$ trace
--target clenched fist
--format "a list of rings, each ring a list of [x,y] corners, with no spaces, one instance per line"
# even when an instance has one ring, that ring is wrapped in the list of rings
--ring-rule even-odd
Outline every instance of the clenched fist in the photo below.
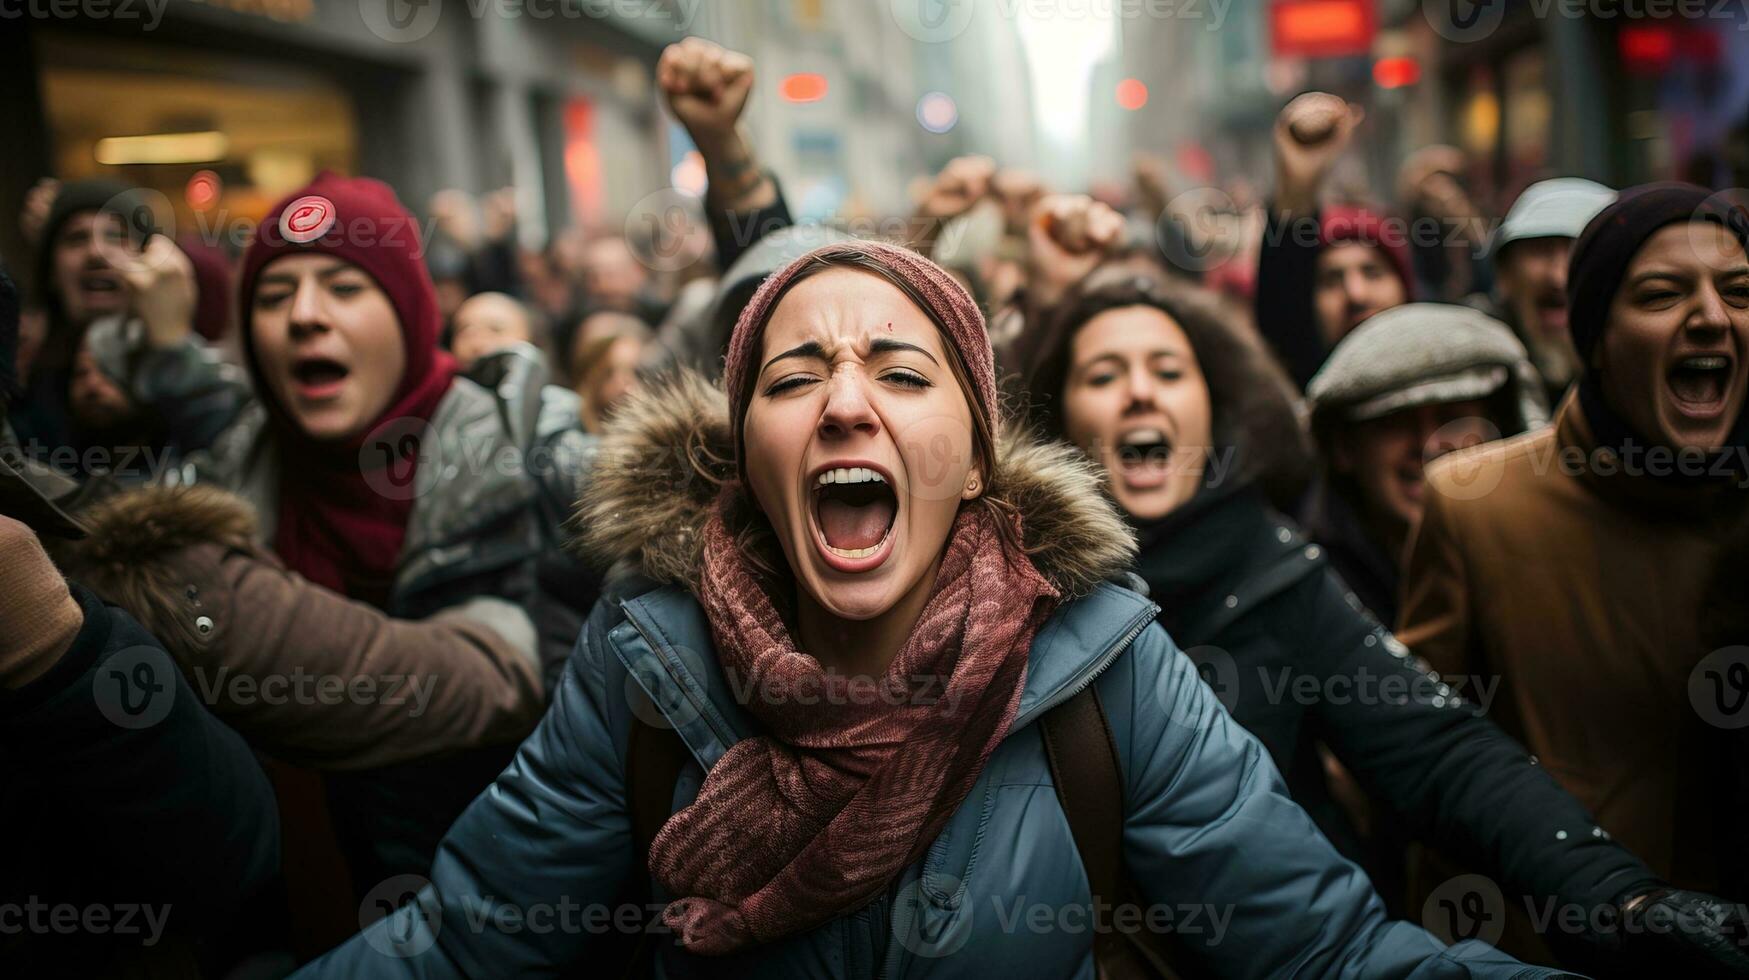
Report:
[[[994,161],[987,156],[967,155],[953,158],[927,187],[918,203],[917,211],[920,217],[943,220],[955,217],[967,211],[990,191],[991,181],[996,169]]]
[[[1051,303],[1125,243],[1126,222],[1119,212],[1085,195],[1056,194],[1044,197],[1034,206],[1028,223],[1027,236],[1033,275],[1032,289],[1040,300]]]
[[[1313,92],[1301,95],[1287,104],[1278,116],[1273,135],[1276,163],[1276,207],[1283,212],[1293,214],[1309,213],[1316,208],[1318,193],[1335,162],[1349,145],[1356,129],[1364,118],[1364,109],[1327,93]]]
[[[129,297],[130,310],[145,323],[147,343],[154,348],[172,347],[190,336],[197,294],[194,269],[191,260],[175,243],[162,235],[153,235],[139,254],[120,250],[110,258],[121,274]]]
[[[729,50],[703,38],[689,37],[664,49],[656,66],[656,79],[670,109],[705,155],[730,138],[746,106],[754,79],[753,62],[747,55]]]

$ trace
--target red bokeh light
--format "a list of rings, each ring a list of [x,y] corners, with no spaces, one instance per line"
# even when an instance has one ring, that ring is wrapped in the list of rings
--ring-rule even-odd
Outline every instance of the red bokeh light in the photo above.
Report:
[[[1148,90],[1145,84],[1135,78],[1126,78],[1118,83],[1116,90],[1116,100],[1121,108],[1132,111],[1142,108],[1148,100]]]
[[[185,199],[189,206],[196,210],[205,210],[217,202],[222,189],[222,183],[217,174],[210,170],[201,170],[191,176],[185,187]]]
[[[1380,58],[1374,65],[1373,76],[1377,86],[1386,89],[1394,89],[1416,84],[1421,78],[1421,69],[1419,63],[1414,58],[1405,56]]]

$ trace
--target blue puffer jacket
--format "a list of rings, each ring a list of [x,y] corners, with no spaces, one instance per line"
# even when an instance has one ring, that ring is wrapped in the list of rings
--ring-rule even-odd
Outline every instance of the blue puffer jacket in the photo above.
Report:
[[[926,853],[875,900],[820,927],[728,958],[698,957],[663,943],[657,970],[663,977],[1094,978],[1089,885],[1055,789],[1037,723],[1043,713],[1096,683],[1122,761],[1126,870],[1142,895],[1144,922],[1172,930],[1204,973],[1246,977],[1548,977],[1475,942],[1448,948],[1414,925],[1390,922],[1364,874],[1337,854],[1290,798],[1266,751],[1227,714],[1155,620],[1158,607],[1137,592],[1087,578],[1132,553],[1085,465],[1068,449],[1005,444],[996,482],[1021,508],[1040,571],[1081,598],[1063,604],[1034,638],[1018,715],[967,797]],[[634,717],[675,729],[691,754],[672,795],[675,811],[694,800],[704,774],[737,740],[761,733],[718,666],[707,620],[688,588],[668,585],[596,607],[569,662],[549,713],[506,771],[453,825],[419,898],[305,970],[312,977],[494,977],[610,974],[613,922],[640,864],[633,852],[625,766]],[[595,538],[611,537],[648,572],[691,572],[666,544],[689,541],[709,486],[661,482],[652,470],[690,457],[610,440],[586,515],[618,517]],[[621,418],[660,444],[664,435],[721,445],[672,415],[689,404],[703,415],[720,406],[695,390],[646,392]]]

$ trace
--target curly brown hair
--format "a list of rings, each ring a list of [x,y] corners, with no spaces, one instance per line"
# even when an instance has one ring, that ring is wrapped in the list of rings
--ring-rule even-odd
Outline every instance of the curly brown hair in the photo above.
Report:
[[[1304,485],[1312,469],[1310,444],[1296,408],[1295,392],[1286,374],[1236,312],[1212,293],[1199,287],[1121,267],[1096,269],[1045,315],[1043,327],[1021,353],[1027,392],[1028,414],[1033,424],[1051,438],[1066,438],[1060,407],[1071,364],[1073,339],[1090,320],[1110,310],[1139,306],[1160,310],[1181,327],[1191,345],[1210,391],[1214,448],[1235,450],[1238,462],[1232,476],[1242,482],[1259,482],[1278,502],[1292,498]]]

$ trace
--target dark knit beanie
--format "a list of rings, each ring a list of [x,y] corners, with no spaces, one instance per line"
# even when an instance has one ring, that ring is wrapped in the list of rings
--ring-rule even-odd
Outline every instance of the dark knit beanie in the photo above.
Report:
[[[926,311],[945,328],[946,339],[956,351],[971,383],[972,408],[985,418],[990,432],[998,431],[1000,418],[993,351],[980,308],[959,282],[940,266],[911,249],[877,242],[857,240],[826,245],[809,252],[768,277],[742,311],[728,345],[724,377],[737,460],[741,460],[742,426],[747,408],[745,397],[749,372],[758,370],[759,344],[765,325],[780,298],[801,271],[819,264],[839,264],[845,260],[868,259],[884,267],[915,290],[926,303]]]
[[[1720,222],[1749,247],[1749,222],[1741,207],[1733,207],[1722,195],[1696,185],[1674,182],[1660,182],[1629,188],[1587,225],[1570,254],[1568,277],[1569,330],[1582,362],[1588,367],[1607,322],[1609,309],[1632,259],[1647,240],[1659,230],[1676,222],[1704,220]]]

